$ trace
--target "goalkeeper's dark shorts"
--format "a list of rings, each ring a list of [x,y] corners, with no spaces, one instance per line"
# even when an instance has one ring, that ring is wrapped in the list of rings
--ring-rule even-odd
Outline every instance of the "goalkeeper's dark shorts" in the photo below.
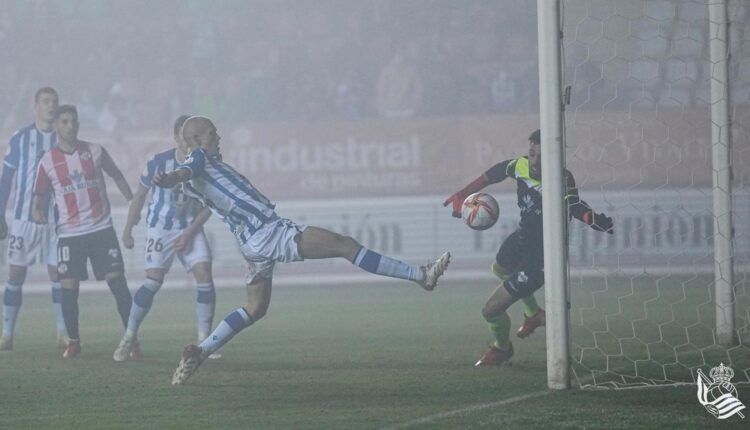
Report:
[[[514,298],[522,298],[532,294],[544,285],[543,258],[543,242],[541,237],[535,238],[530,237],[519,229],[514,232],[504,241],[499,250],[496,257],[496,263],[511,272],[504,283],[506,289]]]
[[[535,238],[530,237],[519,229],[510,234],[501,245],[496,255],[496,261],[498,265],[510,272],[518,270],[523,266],[527,269],[535,268],[540,271],[543,267],[543,241],[541,237]]]

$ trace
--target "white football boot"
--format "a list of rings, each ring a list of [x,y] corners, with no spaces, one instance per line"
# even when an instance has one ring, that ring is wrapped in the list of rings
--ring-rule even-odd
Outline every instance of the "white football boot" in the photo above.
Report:
[[[443,275],[449,264],[451,256],[450,252],[445,252],[440,258],[421,267],[424,277],[422,281],[417,283],[423,288],[428,291],[432,291],[435,287],[439,278]]]

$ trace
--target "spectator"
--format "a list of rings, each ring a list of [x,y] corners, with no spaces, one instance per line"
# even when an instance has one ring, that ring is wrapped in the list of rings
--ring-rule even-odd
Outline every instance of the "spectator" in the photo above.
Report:
[[[400,47],[381,71],[377,81],[376,96],[376,108],[379,115],[386,118],[413,117],[421,106],[422,98],[422,83],[415,63],[408,58]]]
[[[513,110],[516,104],[517,93],[516,84],[509,75],[503,68],[499,68],[495,76],[490,83],[490,92],[492,104],[492,110],[496,112],[509,112]]]

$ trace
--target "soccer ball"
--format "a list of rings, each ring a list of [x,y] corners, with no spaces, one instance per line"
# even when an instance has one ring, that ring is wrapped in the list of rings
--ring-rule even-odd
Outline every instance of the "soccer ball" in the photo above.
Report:
[[[497,201],[491,195],[484,193],[475,193],[468,196],[464,201],[462,207],[462,218],[469,227],[475,230],[485,230],[493,226],[497,221],[499,213],[499,209]]]

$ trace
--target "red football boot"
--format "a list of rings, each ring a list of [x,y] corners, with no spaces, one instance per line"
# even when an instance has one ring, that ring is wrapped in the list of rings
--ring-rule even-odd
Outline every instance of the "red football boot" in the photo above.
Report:
[[[489,366],[499,366],[509,361],[514,354],[512,343],[509,343],[507,347],[503,348],[499,348],[493,345],[491,345],[481,358],[475,363],[474,367]]]
[[[537,327],[545,326],[546,322],[546,314],[544,310],[540,308],[535,314],[530,317],[525,317],[524,323],[522,325],[517,331],[516,335],[520,338],[525,338],[532,334]]]
[[[63,353],[63,358],[74,358],[78,356],[81,352],[80,340],[68,340],[68,344]]]

